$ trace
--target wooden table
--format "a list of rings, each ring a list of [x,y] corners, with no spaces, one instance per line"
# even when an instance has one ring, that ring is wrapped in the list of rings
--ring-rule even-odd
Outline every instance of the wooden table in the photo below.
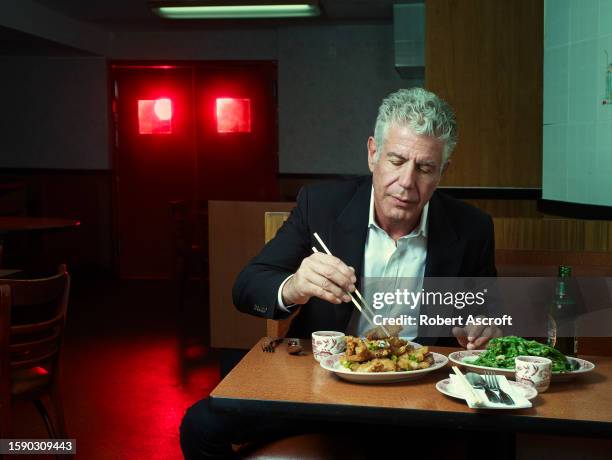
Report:
[[[438,427],[548,434],[597,437],[612,437],[612,357],[585,357],[597,365],[593,372],[581,376],[572,381],[552,384],[549,390],[533,399],[533,408],[513,411],[471,410],[463,401],[445,396],[436,390],[435,383],[449,375],[450,366],[434,372],[419,380],[397,384],[369,385],[349,383],[322,369],[311,356],[309,343],[305,347],[309,354],[305,356],[290,356],[284,343],[278,346],[275,353],[264,353],[258,343],[220,384],[210,393],[210,403],[214,410],[258,415],[324,419],[328,420],[394,424],[424,427]],[[432,350],[447,355],[457,349],[432,346]]]
[[[64,218],[45,217],[23,216],[0,216],[0,268],[3,264],[4,252],[11,245],[6,241],[11,235],[22,234],[33,234],[41,241],[33,243],[34,247],[43,245],[39,235],[48,232],[54,232],[62,230],[66,230],[79,227],[81,224],[79,220]],[[41,252],[39,248],[34,252]]]

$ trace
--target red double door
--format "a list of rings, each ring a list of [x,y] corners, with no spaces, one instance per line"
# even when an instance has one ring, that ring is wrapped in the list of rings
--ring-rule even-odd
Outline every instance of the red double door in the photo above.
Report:
[[[186,200],[194,206],[207,200],[274,200],[278,197],[277,174],[278,170],[277,137],[276,67],[273,62],[207,62],[187,65],[140,65],[117,63],[112,65],[114,171],[116,180],[114,213],[117,265],[121,278],[168,278],[172,272],[173,250],[168,202],[174,200]]]

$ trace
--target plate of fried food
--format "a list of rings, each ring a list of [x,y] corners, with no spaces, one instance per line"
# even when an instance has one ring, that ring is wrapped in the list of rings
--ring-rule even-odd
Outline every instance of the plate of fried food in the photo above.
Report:
[[[443,355],[429,351],[428,347],[425,347],[397,336],[379,338],[370,336],[366,338],[347,336],[345,338],[347,347],[344,353],[333,355],[323,359],[319,364],[325,369],[348,381],[360,383],[391,383],[418,379],[429,373],[445,366],[449,360]]]

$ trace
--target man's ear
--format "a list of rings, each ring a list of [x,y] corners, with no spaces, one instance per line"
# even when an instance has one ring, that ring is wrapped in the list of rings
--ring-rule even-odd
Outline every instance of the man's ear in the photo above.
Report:
[[[441,176],[442,177],[447,170],[451,163],[451,161],[450,159],[446,161],[442,167]]]
[[[371,135],[368,139],[367,143],[368,155],[368,165],[371,172],[373,172],[376,164],[377,162],[376,158],[377,148],[376,143],[373,137]]]

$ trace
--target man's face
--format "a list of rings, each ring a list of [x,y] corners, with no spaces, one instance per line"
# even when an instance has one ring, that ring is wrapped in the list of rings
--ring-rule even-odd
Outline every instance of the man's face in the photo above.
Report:
[[[439,183],[443,171],[442,158],[444,142],[432,137],[415,134],[408,126],[391,124],[388,129],[384,145],[377,146],[373,137],[368,138],[368,164],[373,176],[375,210],[379,225],[387,231],[385,227],[402,228],[408,233],[418,224],[422,209],[429,200]],[[376,162],[377,149],[381,149],[380,156]]]

